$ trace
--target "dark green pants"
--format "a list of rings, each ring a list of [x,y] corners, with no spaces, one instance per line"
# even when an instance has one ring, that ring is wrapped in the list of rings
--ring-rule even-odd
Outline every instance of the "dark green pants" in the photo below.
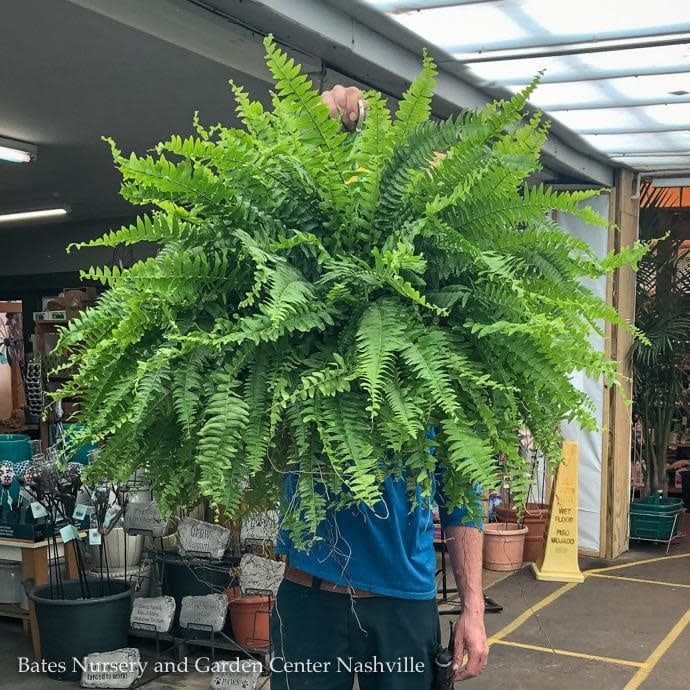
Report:
[[[271,619],[271,633],[274,650],[270,690],[351,690],[357,672],[360,690],[430,690],[433,682],[433,661],[440,638],[438,611],[435,600],[419,601],[385,597],[353,598],[346,594],[334,593],[283,581],[280,586]]]

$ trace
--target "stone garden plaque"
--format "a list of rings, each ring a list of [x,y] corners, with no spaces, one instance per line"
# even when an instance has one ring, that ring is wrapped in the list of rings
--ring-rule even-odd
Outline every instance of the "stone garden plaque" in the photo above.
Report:
[[[169,631],[172,623],[176,607],[175,598],[168,596],[162,596],[154,598],[135,598],[130,618],[130,623],[131,627],[165,633]]]
[[[208,556],[215,559],[222,559],[228,546],[231,532],[223,527],[187,517],[182,520],[178,527],[179,553],[184,556],[189,553]]]
[[[240,564],[240,585],[243,592],[248,589],[269,590],[275,595],[282,580],[285,567],[285,563],[269,559],[253,554],[246,554],[242,556]]]
[[[82,664],[83,668],[81,680],[81,686],[87,688],[129,688],[143,672],[143,665],[140,661],[139,649],[133,648],[123,648],[114,651],[101,653],[94,653],[84,657]]]
[[[179,623],[182,628],[193,628],[206,630],[210,628],[215,632],[220,632],[225,624],[228,606],[228,600],[226,594],[211,594],[203,596],[186,596],[182,600]]]
[[[129,533],[137,533],[150,534],[154,537],[162,537],[166,532],[167,521],[162,518],[160,509],[155,501],[145,503],[128,503],[124,515],[124,528]]]
[[[214,690],[224,688],[239,690],[254,690],[260,675],[260,670],[250,670],[244,671],[215,673],[208,690]]]

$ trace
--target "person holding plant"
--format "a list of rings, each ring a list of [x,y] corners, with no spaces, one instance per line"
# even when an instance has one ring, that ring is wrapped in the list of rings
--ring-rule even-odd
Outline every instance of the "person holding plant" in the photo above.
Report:
[[[628,247],[603,259],[553,221],[555,211],[606,229],[609,221],[586,204],[599,190],[558,191],[531,181],[539,170],[548,125],[524,109],[537,80],[510,98],[440,121],[430,111],[438,70],[429,55],[392,115],[382,94],[368,93],[367,121],[362,122],[360,91],[338,87],[322,95],[297,63],[268,36],[263,44],[275,87],[269,108],[233,83],[239,127],[219,124],[208,129],[196,118],[192,137],[174,135],[143,156],[125,154],[109,139],[125,199],[150,210],[129,224],[76,247],[114,247],[153,242],[161,247],[157,255],[128,268],[94,267],[82,275],[108,287],[97,303],[62,331],[56,352],[75,376],[51,398],[80,397],[80,431],[71,442],[102,445],[88,472],[122,482],[143,466],[163,512],[199,505],[202,498],[229,517],[275,508],[288,488],[279,547],[290,559],[271,621],[276,660],[271,688],[351,690],[357,672],[361,690],[431,690],[433,657],[440,637],[435,597],[432,504],[438,502],[464,607],[453,644],[456,680],[479,675],[487,660],[481,581],[482,537],[475,486],[494,492],[508,472],[517,504],[526,500],[531,473],[515,442],[516,430],[527,425],[545,456],[559,457],[563,419],[595,428],[590,401],[572,382],[573,370],[616,383],[616,366],[592,346],[592,325],[619,317],[585,282],[639,262],[647,247]]]
[[[307,553],[296,549],[286,533],[280,534],[278,550],[289,558],[272,617],[272,635],[275,654],[271,684],[272,690],[312,688],[323,690],[351,690],[356,670],[361,690],[431,690],[434,680],[434,659],[440,643],[440,627],[436,600],[434,534],[431,501],[420,496],[417,507],[411,507],[405,480],[388,477],[384,485],[383,499],[374,510],[362,506],[331,513],[318,532],[319,539]],[[453,657],[454,681],[462,681],[478,676],[487,663],[488,647],[484,623],[484,603],[482,585],[482,526],[468,519],[467,509],[445,510],[441,475],[436,475],[436,500],[458,589],[462,593],[463,611],[455,626]],[[356,87],[337,86],[321,95],[332,118],[339,118],[347,130],[355,129],[364,97]],[[287,496],[294,496],[294,477],[288,479]]]

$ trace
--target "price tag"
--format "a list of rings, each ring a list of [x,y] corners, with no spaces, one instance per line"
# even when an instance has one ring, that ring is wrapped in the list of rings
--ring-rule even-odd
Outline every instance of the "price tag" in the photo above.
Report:
[[[77,504],[74,509],[72,517],[78,521],[82,521],[87,516],[88,512],[88,506],[81,504]]]
[[[60,529],[60,534],[64,543],[66,543],[72,540],[79,539],[79,534],[75,526],[70,524],[71,525],[67,525]]]
[[[48,513],[46,509],[39,501],[35,501],[31,503],[31,510],[34,518],[37,519],[48,516]]]
[[[101,545],[102,541],[102,536],[98,529],[89,529],[88,534],[88,540],[90,545]]]

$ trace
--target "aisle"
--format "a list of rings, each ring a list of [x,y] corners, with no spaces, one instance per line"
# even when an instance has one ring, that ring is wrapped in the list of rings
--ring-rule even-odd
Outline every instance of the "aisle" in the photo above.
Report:
[[[582,564],[587,578],[582,585],[536,582],[529,571],[525,569],[490,588],[489,595],[506,606],[503,615],[486,616],[491,648],[488,667],[480,680],[472,682],[471,688],[505,687],[508,683],[512,690],[531,690],[542,687],[557,687],[561,690],[588,690],[593,687],[609,690],[679,690],[688,687],[687,652],[690,647],[690,545],[687,539],[671,549],[671,556],[665,558],[662,546],[632,544],[634,548],[612,564],[588,559]],[[685,532],[690,528],[690,515],[685,515]]]

